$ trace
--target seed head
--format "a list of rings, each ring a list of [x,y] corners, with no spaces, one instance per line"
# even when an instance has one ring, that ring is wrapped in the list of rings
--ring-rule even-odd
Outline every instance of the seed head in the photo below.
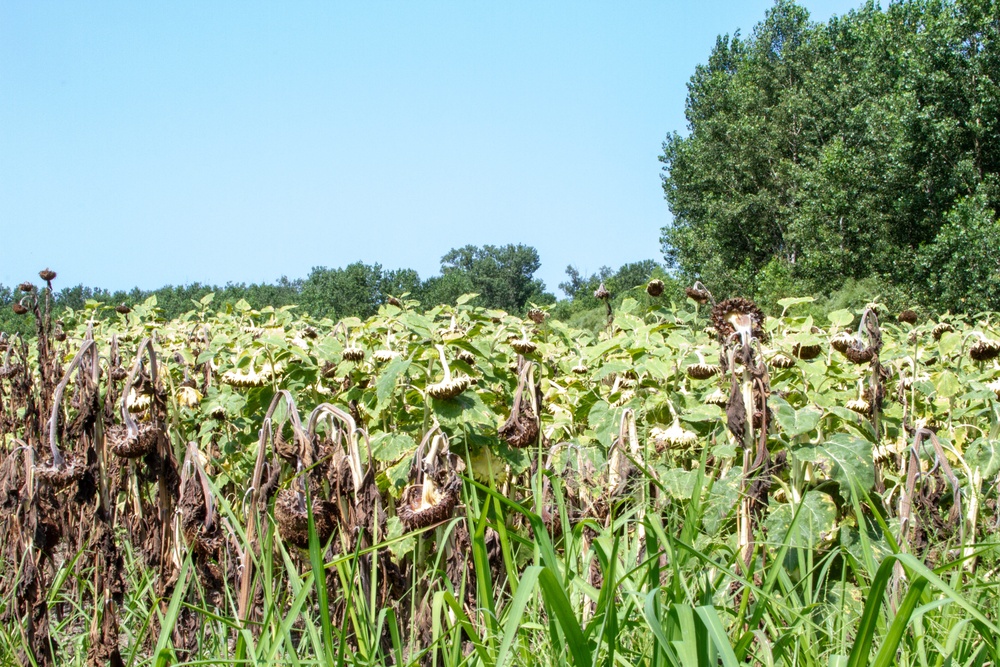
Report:
[[[653,297],[658,297],[663,294],[664,288],[664,284],[662,280],[654,279],[649,281],[646,287],[647,294]]]
[[[722,339],[727,339],[735,333],[739,332],[761,339],[763,332],[764,314],[754,302],[748,299],[740,297],[734,297],[718,303],[712,309],[711,316],[712,324]]]
[[[120,314],[125,315],[129,314],[132,309],[124,303],[115,307],[115,311]]]
[[[56,278],[57,273],[48,268],[47,268],[39,272],[39,277],[46,282],[50,282]]]
[[[710,299],[710,295],[708,291],[694,287],[685,287],[685,294],[694,301],[702,305],[707,303]]]
[[[511,345],[520,355],[527,355],[533,353],[538,347],[528,339],[521,338],[511,341]]]
[[[899,313],[897,317],[898,321],[902,323],[914,324],[917,322],[918,316],[914,310],[910,309],[906,309]]]
[[[671,426],[665,429],[655,427],[650,430],[650,436],[657,452],[661,452],[666,449],[677,450],[683,450],[688,449],[696,445],[698,440],[697,435],[693,432],[682,427],[680,423],[679,419],[675,418]]]
[[[954,326],[947,322],[938,322],[934,327],[932,333],[934,340],[940,340],[944,333],[949,332],[954,332]]]
[[[769,364],[774,367],[784,369],[794,367],[795,363],[794,359],[782,353],[778,353],[770,358]]]
[[[606,300],[610,298],[611,294],[606,288],[603,281],[602,281],[597,289],[594,293],[594,297],[601,300]]]
[[[547,313],[537,308],[531,308],[527,313],[527,317],[536,324],[540,324],[544,322],[547,317]]]
[[[693,379],[704,380],[721,373],[721,367],[714,364],[709,364],[702,362],[688,365],[685,370],[687,375]]]
[[[363,360],[364,356],[364,352],[362,349],[355,346],[350,346],[343,349],[342,356],[343,360],[357,362]]]
[[[12,308],[13,312],[18,315],[23,315],[28,312],[28,308],[20,303],[13,303]]]
[[[972,359],[976,361],[985,361],[993,359],[1000,355],[1000,342],[990,339],[982,338],[972,345],[969,350],[969,354]]]
[[[31,283],[26,281],[26,282],[21,283],[18,287],[19,290],[26,293],[31,292],[35,290],[35,286]]]

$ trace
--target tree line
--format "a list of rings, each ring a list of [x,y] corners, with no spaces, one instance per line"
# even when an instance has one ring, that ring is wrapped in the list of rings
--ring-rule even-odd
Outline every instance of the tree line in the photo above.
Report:
[[[701,279],[718,294],[742,293],[766,301],[790,294],[830,294],[843,289],[879,294],[901,306],[918,305],[929,311],[979,311],[1000,308],[1000,35],[1000,3],[996,0],[906,0],[881,7],[874,2],[826,22],[813,22],[804,8],[788,0],[778,0],[749,36],[720,36],[706,61],[691,76],[686,103],[687,132],[670,134],[663,145],[663,190],[674,220],[661,231],[665,262],[687,280]]]
[[[413,269],[387,269],[377,263],[367,264],[359,261],[340,268],[314,267],[304,279],[281,278],[273,283],[231,283],[221,286],[203,284],[171,285],[151,290],[112,291],[83,285],[59,288],[59,275],[52,295],[57,307],[81,311],[89,299],[113,306],[141,304],[154,295],[164,318],[173,318],[193,309],[204,296],[214,293],[213,308],[244,300],[256,309],[293,305],[316,318],[370,317],[391,297],[415,299],[425,307],[454,302],[464,294],[475,293],[477,305],[523,315],[531,306],[547,306],[554,317],[598,326],[603,320],[603,305],[592,295],[602,281],[618,300],[645,283],[653,276],[663,277],[663,266],[652,260],[627,264],[615,270],[605,266],[592,275],[583,275],[573,266],[567,267],[567,281],[558,285],[566,297],[560,300],[535,275],[541,266],[537,249],[521,244],[510,244],[503,246],[466,246],[451,250],[441,258],[440,274],[422,280]],[[0,285],[0,332],[31,333],[31,319],[14,314],[12,306],[25,296],[17,287]]]

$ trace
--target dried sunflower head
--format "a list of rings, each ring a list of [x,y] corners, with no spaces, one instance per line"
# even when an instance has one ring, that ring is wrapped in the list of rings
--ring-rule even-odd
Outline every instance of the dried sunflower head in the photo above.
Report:
[[[464,349],[460,349],[456,354],[456,358],[460,361],[472,366],[476,364],[476,358],[475,354]]]
[[[274,507],[275,520],[278,525],[280,535],[285,542],[301,549],[309,549],[309,534],[308,530],[309,514],[303,494],[288,489],[278,492]],[[338,510],[336,505],[328,500],[313,499],[311,508],[314,527],[319,542],[322,546],[331,538],[337,525]]]
[[[362,349],[355,346],[347,346],[342,353],[342,359],[346,361],[358,362],[364,359],[364,352]]]
[[[202,396],[201,392],[196,388],[188,386],[182,386],[177,389],[176,398],[179,405],[183,407],[195,407],[201,402]]]
[[[854,336],[849,331],[840,331],[830,338],[830,345],[838,352],[843,353],[854,344],[856,340]]]
[[[588,367],[581,362],[571,368],[571,372],[575,374],[580,375],[586,374],[588,371]]]
[[[851,400],[846,403],[845,407],[850,410],[863,415],[867,415],[869,412],[871,407],[869,402],[863,398],[859,397]]]
[[[897,320],[902,323],[915,324],[918,318],[918,314],[914,310],[910,309],[906,309],[898,313]]]
[[[393,360],[400,355],[400,353],[392,350],[381,349],[373,352],[373,359],[378,363],[386,363]]]
[[[686,374],[693,379],[704,380],[721,373],[721,367],[718,365],[705,363],[703,360],[696,363],[688,365],[685,369]]]
[[[862,364],[870,362],[874,356],[874,349],[855,339],[852,343],[843,353],[848,360],[855,364]]]
[[[599,288],[594,292],[594,297],[601,300],[606,300],[610,298],[611,294],[606,288],[603,281],[599,284]]]
[[[969,347],[969,354],[972,359],[976,361],[985,361],[993,359],[1000,355],[1000,342],[982,337]]]
[[[41,279],[47,282],[50,282],[56,278],[57,273],[48,268],[47,268],[39,272],[39,275]]]
[[[531,308],[527,313],[527,317],[533,322],[537,324],[543,323],[547,317],[547,313],[537,308]]]
[[[15,314],[19,315],[23,315],[28,312],[28,308],[18,302],[12,303],[12,310]]]
[[[650,430],[650,436],[657,452],[661,452],[666,449],[677,450],[683,450],[693,448],[697,443],[698,439],[695,433],[682,427],[678,418],[675,418],[671,426],[665,429],[655,427]]]
[[[460,483],[457,477],[453,476],[441,487],[429,475],[424,477],[423,484],[414,484],[404,490],[400,503],[397,507],[397,514],[406,531],[410,531],[430,526],[446,520],[450,517],[458,501]]]
[[[519,338],[511,341],[511,347],[521,355],[527,355],[536,351],[537,347],[533,342],[525,338]]]
[[[455,376],[427,386],[427,391],[433,398],[441,400],[448,400],[456,397],[466,390],[470,384],[470,379],[464,375],[455,375]]]
[[[701,305],[706,304],[710,298],[709,291],[695,287],[685,287],[685,295]]]
[[[704,402],[707,404],[716,405],[725,408],[728,404],[729,399],[728,395],[721,390],[717,388],[705,398]]]
[[[115,311],[120,314],[125,315],[131,313],[131,308],[123,303],[115,307]]]
[[[793,345],[793,355],[798,358],[804,360],[811,360],[821,355],[822,349],[819,344],[813,345],[801,345],[797,343]]]
[[[792,358],[780,352],[773,355],[769,361],[770,366],[777,368],[787,369],[795,366],[795,360]]]
[[[646,287],[646,291],[649,296],[658,297],[663,294],[665,286],[662,280],[654,279],[649,281]]]
[[[18,289],[23,292],[31,292],[35,290],[35,286],[31,282],[25,281],[18,286]]]
[[[752,337],[761,338],[763,333],[764,314],[753,301],[740,297],[734,297],[720,302],[713,307],[711,313],[712,324],[722,339],[726,339],[737,333],[747,341]]]
[[[124,425],[115,425],[108,429],[108,440],[112,453],[123,458],[136,458],[141,457],[153,451],[161,432],[159,428],[152,423],[146,422],[140,424],[133,430]]]
[[[936,340],[940,340],[944,333],[949,332],[954,332],[954,326],[947,322],[938,322],[934,327],[932,331],[933,338]]]
[[[71,453],[66,455],[62,466],[58,466],[53,463],[34,467],[34,472],[37,479],[57,490],[66,487],[82,478],[86,470],[86,463]]]

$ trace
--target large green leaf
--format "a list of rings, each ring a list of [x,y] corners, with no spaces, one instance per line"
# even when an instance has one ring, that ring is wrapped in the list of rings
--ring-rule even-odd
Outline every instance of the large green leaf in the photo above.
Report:
[[[965,452],[965,459],[972,470],[978,469],[983,479],[989,479],[1000,473],[1000,442],[985,438],[979,438],[969,445]]]
[[[852,487],[867,491],[874,486],[875,478],[872,444],[867,440],[845,433],[838,433],[829,437],[826,441],[819,445],[798,447],[792,453],[793,458],[802,463],[811,463],[819,474],[828,476],[839,484],[840,493],[843,498],[848,499]]]
[[[771,506],[769,514],[764,524],[767,531],[767,543],[770,548],[776,549],[787,541],[791,547],[812,550],[823,544],[831,542],[837,536],[837,506],[828,494],[815,490],[810,490],[804,495],[800,504],[784,503]],[[794,528],[790,529],[797,510],[799,514]]]
[[[770,401],[776,420],[784,433],[790,438],[811,432],[815,429],[823,415],[822,411],[811,406],[795,409],[782,398],[775,395]]]

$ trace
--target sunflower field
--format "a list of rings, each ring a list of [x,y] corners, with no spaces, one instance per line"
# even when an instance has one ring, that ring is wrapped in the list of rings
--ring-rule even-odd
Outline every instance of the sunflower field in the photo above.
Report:
[[[289,307],[256,311],[243,301],[219,311],[207,295],[178,319],[161,318],[154,299],[130,306],[88,302],[84,310],[52,312],[52,271],[45,270],[40,286],[24,282],[14,311],[34,322],[35,335],[0,338],[0,663],[30,665],[740,665],[987,665],[1000,661],[997,531],[1000,463],[1000,323],[994,313],[928,319],[917,312],[888,313],[880,304],[828,313],[822,322],[802,313],[810,298],[781,300],[781,311],[767,316],[748,298],[717,299],[700,283],[674,295],[655,279],[613,307],[603,284],[595,295],[607,304],[607,325],[597,332],[574,329],[535,308],[522,317],[470,305],[472,295],[426,310],[405,295],[389,298],[370,319],[316,320]]]

